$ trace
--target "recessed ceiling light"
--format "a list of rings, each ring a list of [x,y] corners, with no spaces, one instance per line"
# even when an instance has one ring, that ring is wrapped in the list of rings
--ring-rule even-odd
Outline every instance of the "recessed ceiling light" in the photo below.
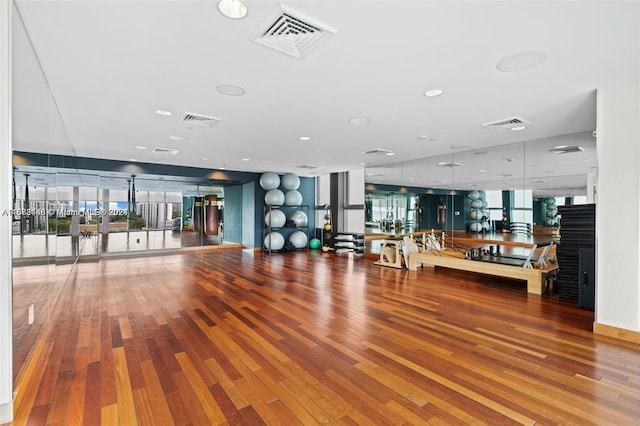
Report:
[[[524,126],[519,126],[511,128],[511,131],[518,131],[526,129],[526,127]]]
[[[240,19],[245,17],[247,13],[247,8],[245,4],[239,0],[221,0],[218,4],[218,8],[221,13],[225,16],[234,19]]]
[[[138,160],[134,158],[129,158],[129,160],[127,161],[135,162],[139,161]]]
[[[220,93],[229,96],[241,96],[245,94],[245,89],[241,88],[243,87],[227,84],[217,85],[216,90]]]
[[[361,125],[366,124],[370,122],[370,119],[369,119],[365,117],[357,117],[350,119],[349,122],[354,125]]]
[[[144,150],[149,149],[145,146],[135,146],[135,148],[140,150]]]
[[[547,58],[549,54],[549,51],[545,49],[534,49],[510,55],[502,59],[496,64],[496,68],[500,71],[505,72],[516,72],[530,69],[544,62]]]
[[[480,169],[479,171],[480,173],[484,173],[488,171],[489,170],[484,169]]]
[[[440,96],[442,93],[443,95],[443,90],[439,89],[431,89],[424,92],[424,96],[429,97],[433,97]]]
[[[386,155],[389,156],[393,156],[396,154],[393,152],[387,152]]]
[[[188,140],[188,138],[180,136],[169,136],[169,139],[175,141],[184,141]]]
[[[169,111],[165,110],[156,110],[155,112],[160,115],[165,116],[169,116],[173,115],[173,113]]]
[[[311,139],[311,137],[306,136],[302,136],[298,139],[301,141],[310,141]]]
[[[247,162],[250,161],[250,158],[242,158],[242,162],[243,161]]]

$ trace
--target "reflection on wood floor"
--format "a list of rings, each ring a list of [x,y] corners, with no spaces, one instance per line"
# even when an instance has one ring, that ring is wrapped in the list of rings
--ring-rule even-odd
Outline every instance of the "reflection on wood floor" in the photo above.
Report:
[[[638,424],[640,420],[640,346],[591,334],[593,313],[563,303],[551,297],[528,296],[519,282],[425,269],[416,272],[375,266],[369,259],[342,257],[314,250],[266,255],[247,250],[193,252],[159,257],[113,259],[79,264],[62,292],[59,307],[15,400],[16,424],[180,424],[366,424]]]
[[[208,236],[201,233],[166,230],[143,230],[139,231],[117,232],[106,234],[93,233],[78,237],[73,237],[69,235],[39,234],[13,235],[13,261],[33,263],[40,261],[44,263],[48,261],[52,262],[56,259],[80,256],[94,256],[98,255],[161,250],[174,250],[187,247],[209,246],[227,244],[220,235],[212,235]]]

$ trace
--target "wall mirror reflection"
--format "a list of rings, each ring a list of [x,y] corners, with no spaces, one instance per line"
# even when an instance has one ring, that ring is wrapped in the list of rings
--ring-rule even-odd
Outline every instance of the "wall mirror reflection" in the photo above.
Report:
[[[593,193],[589,194],[588,187],[593,185],[597,170],[595,139],[590,131],[551,138],[468,150],[459,150],[451,154],[422,158],[389,165],[367,165],[365,172],[365,227],[371,251],[380,250],[375,241],[417,234],[445,234],[447,244],[455,244],[456,239],[490,234],[493,238],[532,241],[534,235],[558,235],[561,219],[556,212],[559,205],[594,203]]]

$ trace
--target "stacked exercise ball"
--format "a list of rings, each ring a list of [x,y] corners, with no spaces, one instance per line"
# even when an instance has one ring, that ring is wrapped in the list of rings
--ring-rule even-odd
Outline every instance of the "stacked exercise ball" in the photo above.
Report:
[[[288,215],[288,220],[292,223],[298,228],[302,227],[306,227],[308,224],[308,218],[306,213],[301,210],[297,210]]]
[[[283,211],[278,209],[274,209],[269,211],[265,214],[265,225],[269,227],[275,228],[279,228],[284,226],[286,222],[286,217]]]
[[[295,173],[287,173],[281,176],[273,172],[266,172],[260,176],[260,186],[266,191],[264,199],[266,205],[272,207],[265,215],[265,226],[269,228],[304,228],[308,226],[308,216],[303,210],[293,210],[287,217],[280,207],[291,207],[302,206],[303,196],[298,190],[300,186],[300,179]],[[280,231],[271,231],[265,236],[264,243],[265,248],[272,250],[305,248],[309,243],[308,234],[300,229],[290,233],[286,239]]]
[[[470,208],[471,208],[469,216],[471,220],[469,226],[469,230],[473,232],[478,232],[489,229],[489,211],[485,209],[489,206],[485,198],[486,194],[482,191],[472,190],[467,195],[470,200]]]
[[[285,241],[283,236],[280,232],[274,231],[269,233],[265,236],[264,243],[264,248],[271,250],[280,250],[284,247]]]
[[[265,197],[265,204],[270,205],[276,206],[280,206],[285,204],[285,194],[281,190],[277,189],[273,189],[266,192]]]
[[[557,207],[555,198],[550,197],[544,199],[545,209],[545,222],[546,226],[557,226]]]

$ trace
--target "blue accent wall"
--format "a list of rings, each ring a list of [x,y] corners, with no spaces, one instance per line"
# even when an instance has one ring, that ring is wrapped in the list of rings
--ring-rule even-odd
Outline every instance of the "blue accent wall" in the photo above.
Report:
[[[224,240],[229,242],[242,243],[242,230],[243,226],[242,221],[243,202],[242,197],[243,192],[241,184],[224,187]]]

